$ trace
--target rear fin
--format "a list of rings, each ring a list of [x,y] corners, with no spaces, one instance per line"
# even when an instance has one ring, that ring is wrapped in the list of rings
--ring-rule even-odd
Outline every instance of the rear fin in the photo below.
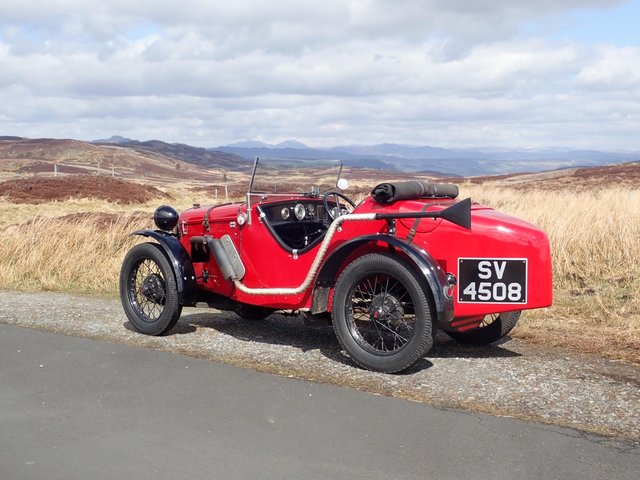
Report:
[[[471,204],[472,206],[471,198],[467,198],[439,212],[438,216],[446,220],[469,230],[471,230]]]

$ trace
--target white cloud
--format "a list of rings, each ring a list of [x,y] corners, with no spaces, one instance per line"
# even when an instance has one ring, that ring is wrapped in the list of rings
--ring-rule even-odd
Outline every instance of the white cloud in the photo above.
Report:
[[[95,138],[117,133],[139,138],[156,138],[210,145],[248,138],[282,140],[293,137],[315,144],[390,141],[456,146],[475,145],[535,146],[566,145],[605,148],[639,148],[634,131],[639,128],[640,50],[637,46],[623,47],[563,43],[522,35],[520,25],[577,8],[613,6],[621,2],[609,0],[523,1],[384,0],[271,1],[241,0],[221,2],[146,0],[111,0],[98,4],[79,0],[52,0],[45,2],[2,1],[0,15],[0,134]]]
[[[633,91],[637,92],[640,87],[640,47],[627,47],[623,48],[601,47],[595,53],[595,60],[585,66],[580,72],[577,79],[579,86],[591,89],[600,89],[612,91]]]

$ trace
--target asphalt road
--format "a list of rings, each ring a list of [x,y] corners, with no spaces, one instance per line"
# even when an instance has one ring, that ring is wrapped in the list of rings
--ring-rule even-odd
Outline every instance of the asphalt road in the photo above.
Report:
[[[191,479],[378,479],[566,479],[636,479],[640,466],[640,446],[562,428],[457,411],[442,410],[426,405],[332,386],[279,377],[176,354],[0,325],[0,479]]]

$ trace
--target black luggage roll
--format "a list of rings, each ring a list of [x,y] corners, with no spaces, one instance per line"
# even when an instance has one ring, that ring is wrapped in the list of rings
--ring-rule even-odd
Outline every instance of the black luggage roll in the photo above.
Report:
[[[457,185],[449,184],[424,183],[419,181],[407,181],[409,182],[386,183],[382,183],[373,188],[371,195],[377,203],[384,204],[392,203],[398,200],[403,200],[425,198],[449,198],[453,199],[458,196],[459,190]]]

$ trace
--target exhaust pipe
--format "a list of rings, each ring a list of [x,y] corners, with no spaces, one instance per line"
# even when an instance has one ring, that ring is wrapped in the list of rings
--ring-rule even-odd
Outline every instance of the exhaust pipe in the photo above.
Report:
[[[374,213],[362,214],[350,214],[337,217],[328,228],[323,241],[304,281],[300,286],[289,288],[256,288],[248,287],[242,283],[233,272],[233,267],[229,265],[230,269],[225,270],[231,275],[227,278],[232,280],[237,289],[247,294],[254,295],[294,295],[302,293],[310,287],[328,250],[329,244],[339,226],[344,222],[351,221],[389,220],[400,218],[441,218],[471,230],[471,199],[467,198],[439,212],[422,212],[387,214]]]

